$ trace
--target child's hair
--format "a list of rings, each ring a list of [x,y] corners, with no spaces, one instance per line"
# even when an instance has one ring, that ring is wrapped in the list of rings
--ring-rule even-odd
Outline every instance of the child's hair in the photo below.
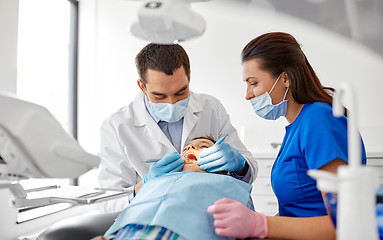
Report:
[[[216,141],[213,137],[209,136],[203,136],[201,137],[196,137],[191,140],[191,141],[199,139],[206,139],[212,141],[215,145]]]

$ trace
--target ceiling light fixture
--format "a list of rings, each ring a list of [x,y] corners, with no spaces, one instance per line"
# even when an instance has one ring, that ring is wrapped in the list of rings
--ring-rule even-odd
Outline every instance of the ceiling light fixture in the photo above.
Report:
[[[130,27],[130,31],[134,36],[152,42],[162,44],[173,44],[197,37],[203,34],[206,28],[206,23],[204,18],[197,13],[191,10],[190,2],[195,2],[199,0],[152,0],[150,1],[144,1],[138,12],[138,22],[134,22]]]

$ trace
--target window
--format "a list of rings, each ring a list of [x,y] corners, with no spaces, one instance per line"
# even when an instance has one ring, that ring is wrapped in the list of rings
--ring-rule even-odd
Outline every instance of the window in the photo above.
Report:
[[[67,131],[71,133],[71,121],[73,114],[71,105],[72,101],[71,90],[74,75],[71,72],[76,62],[74,58],[72,49],[76,47],[76,42],[71,41],[71,20],[73,20],[73,8],[77,8],[77,2],[65,0],[19,0],[18,54],[18,65],[17,94],[19,98],[36,103],[45,107],[53,114]],[[36,180],[29,179],[21,182],[24,186],[45,184],[68,184],[69,180],[62,179]]]
[[[68,91],[69,81],[68,77],[70,28],[70,3],[66,0],[20,0],[19,5],[19,21],[18,44],[18,70],[17,91],[18,97],[44,106],[48,108],[62,124],[65,129],[68,130],[69,111],[68,108]]]

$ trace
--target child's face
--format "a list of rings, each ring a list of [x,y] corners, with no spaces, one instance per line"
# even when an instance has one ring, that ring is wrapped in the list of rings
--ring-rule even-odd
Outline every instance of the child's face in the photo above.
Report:
[[[190,142],[186,145],[182,151],[181,156],[186,158],[185,159],[184,166],[182,170],[183,171],[203,172],[207,172],[200,169],[198,163],[197,165],[197,161],[201,152],[203,148],[208,148],[214,145],[215,144],[211,141],[207,139],[195,139]]]

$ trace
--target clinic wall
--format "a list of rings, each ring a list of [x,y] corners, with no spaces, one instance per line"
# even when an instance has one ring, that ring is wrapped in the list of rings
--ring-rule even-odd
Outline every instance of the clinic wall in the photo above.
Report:
[[[235,127],[242,132],[245,144],[252,149],[260,151],[270,151],[270,142],[282,142],[286,120],[282,119],[274,122],[261,119],[255,115],[249,102],[245,100],[245,85],[242,81],[240,53],[245,44],[259,34],[272,31],[285,31],[295,36],[300,43],[310,62],[324,85],[337,88],[342,80],[350,83],[354,89],[358,107],[358,117],[360,128],[368,150],[383,150],[383,103],[380,92],[383,87],[383,81],[379,80],[383,66],[383,57],[350,40],[312,24],[274,11],[270,9],[246,5],[241,1],[228,1],[223,0],[198,3],[192,3],[192,8],[204,16],[207,22],[207,29],[203,36],[181,44],[189,54],[191,62],[191,89],[196,92],[208,93],[220,99],[227,110]],[[99,128],[102,120],[121,107],[132,101],[139,90],[136,83],[138,76],[135,69],[134,58],[139,51],[148,42],[134,38],[128,31],[129,24],[134,21],[141,1],[83,0],[84,8],[80,9],[80,18],[86,16],[80,27],[80,113],[79,138],[84,147],[93,152],[98,152]]]
[[[18,16],[18,0],[0,0],[0,53],[0,90],[9,92],[16,93],[17,67],[17,50]]]

